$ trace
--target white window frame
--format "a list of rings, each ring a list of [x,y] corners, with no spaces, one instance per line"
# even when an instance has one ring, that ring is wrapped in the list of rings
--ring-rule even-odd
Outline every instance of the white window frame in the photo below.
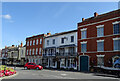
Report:
[[[28,54],[28,49],[27,51],[27,56]]]
[[[31,56],[31,50],[30,48],[30,53],[29,53]]]
[[[38,39],[36,39],[36,45],[38,45]]]
[[[97,43],[102,42],[103,42],[103,51],[99,51],[98,48],[98,43],[97,46],[97,52],[103,52],[104,50],[104,40],[97,40]]]
[[[120,40],[120,38],[113,38],[113,50],[116,51],[120,51],[120,50],[115,50],[114,47],[114,41],[116,40]]]
[[[33,47],[32,54],[33,55],[34,55],[35,49]]]
[[[114,26],[115,24],[119,24],[120,23],[120,21],[116,21],[112,23],[113,25],[113,35],[114,33]],[[119,25],[119,26],[120,26],[120,25]]]
[[[40,44],[42,44],[42,38],[40,38]]]
[[[81,47],[82,45],[82,44],[86,44],[86,51],[84,52],[87,52],[87,41],[83,41],[82,43],[81,41]],[[81,49],[81,51],[83,54],[82,50],[82,46]]]
[[[87,28],[82,28],[84,29],[81,29],[81,39],[82,39],[86,39],[87,37]],[[86,34],[85,38],[83,38],[84,36],[83,34],[82,36],[82,32],[86,32]]]
[[[53,45],[55,45],[55,39],[53,39],[52,42]]]
[[[103,63],[102,65],[98,65],[98,58],[103,58],[103,60],[105,55],[96,55],[97,57],[97,66],[104,66],[104,61],[104,59],[102,63]]]
[[[29,41],[27,41],[27,46],[29,46]]]
[[[38,48],[36,48],[36,56],[38,53]]]
[[[39,54],[41,54],[42,50],[43,49],[39,48]]]
[[[49,42],[51,41],[47,40],[47,46],[49,46]]]
[[[30,46],[32,46],[32,39],[30,42]]]
[[[35,40],[33,40],[33,45],[35,45]]]
[[[104,36],[104,30],[104,25],[98,25],[97,27],[96,25],[97,31],[97,37],[102,37]],[[99,28],[103,28],[103,31],[99,33],[102,33],[103,33],[103,35],[100,34],[100,36],[98,36],[99,34],[98,35],[98,30]]]

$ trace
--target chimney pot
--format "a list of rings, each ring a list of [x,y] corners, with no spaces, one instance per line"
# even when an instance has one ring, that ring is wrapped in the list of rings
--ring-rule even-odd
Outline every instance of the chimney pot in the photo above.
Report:
[[[4,47],[7,48],[7,46]]]
[[[96,11],[94,14],[94,17],[97,17],[98,15],[98,13]]]
[[[23,44],[21,40],[21,47],[23,47]]]
[[[47,35],[51,35],[50,31],[48,34],[47,32]]]
[[[14,45],[11,46],[14,47]]]
[[[85,18],[82,18],[82,21],[85,21]]]

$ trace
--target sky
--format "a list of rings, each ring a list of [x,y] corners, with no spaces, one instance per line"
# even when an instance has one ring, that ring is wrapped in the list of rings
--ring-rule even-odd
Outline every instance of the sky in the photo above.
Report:
[[[2,5],[2,45],[0,48],[2,48],[6,46],[17,45],[22,41],[24,45],[26,43],[25,41],[26,37],[29,37],[35,35],[42,34],[42,33],[46,34],[47,32],[51,32],[52,34],[77,29],[77,23],[80,22],[81,22],[82,18],[86,18],[85,19],[93,16],[95,11],[96,12],[99,14],[102,14],[108,12],[118,9],[118,3],[116,2],[3,2]]]

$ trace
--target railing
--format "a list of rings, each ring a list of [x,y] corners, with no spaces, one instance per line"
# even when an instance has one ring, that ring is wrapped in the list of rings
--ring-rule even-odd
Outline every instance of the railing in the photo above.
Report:
[[[70,52],[66,53],[57,53],[56,56],[77,56],[77,52],[73,52],[69,53]]]
[[[46,56],[55,56],[55,54],[43,54],[44,58]]]
[[[67,52],[66,53],[62,53],[50,54],[43,54],[44,57],[51,56],[77,56],[77,52],[70,52],[72,53]]]

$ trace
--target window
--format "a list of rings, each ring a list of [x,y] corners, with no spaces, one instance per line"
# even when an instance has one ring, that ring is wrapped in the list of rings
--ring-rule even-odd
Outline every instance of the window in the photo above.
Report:
[[[36,45],[38,45],[38,38],[36,41]]]
[[[55,43],[55,39],[53,39],[53,46]]]
[[[36,58],[35,63],[38,64],[38,60]]]
[[[42,44],[42,39],[40,39],[40,44]]]
[[[32,45],[32,41],[30,41],[30,47]]]
[[[38,54],[38,48],[36,48],[36,54]]]
[[[104,40],[98,40],[97,43],[97,51],[104,51]]]
[[[65,66],[65,59],[61,59],[61,66]]]
[[[49,40],[47,40],[47,45],[49,45]]]
[[[61,38],[61,42],[63,45],[64,41],[64,38]]]
[[[116,34],[120,34],[120,32],[119,23],[117,24],[113,24],[113,33]]]
[[[97,26],[97,37],[105,36],[104,35],[104,25],[101,25]]]
[[[34,48],[32,52],[33,52],[32,54],[34,55],[34,54]]]
[[[87,28],[83,28],[82,30],[81,28],[81,39],[86,39],[87,37]]]
[[[31,59],[29,59],[29,62],[31,62]]]
[[[39,48],[39,54],[41,54],[41,48]]]
[[[33,40],[33,45],[35,45],[35,40]]]
[[[76,60],[75,59],[71,59],[71,64],[70,64],[72,68],[76,67]]]
[[[29,46],[29,40],[27,43],[27,46]]]
[[[22,48],[22,54],[20,55],[23,55],[24,50]]]
[[[28,49],[27,51],[27,56],[28,54]]]
[[[70,54],[74,54],[75,52],[75,48],[73,47],[69,47],[68,51]]]
[[[83,53],[87,51],[87,43],[82,43],[81,46],[81,52],[83,52]]]
[[[114,49],[115,51],[120,50],[120,38],[116,38],[112,39],[114,40]]]
[[[104,66],[104,57],[97,57],[97,65],[100,66]]]
[[[31,54],[31,48],[30,50],[30,56]]]
[[[71,42],[74,42],[74,36],[71,36]]]

